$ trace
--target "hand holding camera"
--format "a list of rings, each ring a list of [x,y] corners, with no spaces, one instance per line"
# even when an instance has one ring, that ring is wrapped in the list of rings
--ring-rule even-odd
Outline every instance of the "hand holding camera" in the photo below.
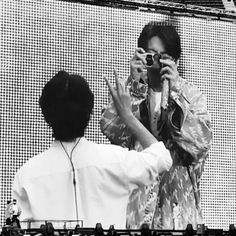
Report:
[[[162,68],[160,72],[161,76],[161,78],[164,82],[164,80],[168,80],[169,82],[170,89],[178,87],[179,79],[178,66],[178,62],[173,59],[173,58],[168,55],[165,55],[167,56],[163,56],[160,60],[161,65],[162,63]]]
[[[148,53],[144,51],[145,50],[141,48],[137,48],[135,51],[134,55],[130,62],[131,70],[131,76],[133,80],[139,81],[141,77],[145,76],[147,75],[143,75],[148,71],[146,70],[151,68],[155,69],[158,69],[160,74],[161,67],[162,69],[162,64],[160,61],[160,60],[162,57],[162,55],[158,53]],[[166,58],[168,56],[165,56],[165,60]]]
[[[131,76],[133,80],[137,81],[141,80],[139,79],[144,76],[144,73],[146,73],[145,68],[146,68],[145,66],[146,64],[145,53],[144,49],[140,48],[137,48],[135,51],[134,55],[131,60],[130,63]]]
[[[176,61],[170,56],[166,53],[147,53],[141,48],[137,48],[133,57],[130,64],[131,66],[131,76],[133,80],[138,81],[142,78],[148,85],[151,88],[156,91],[162,91],[162,98],[161,105],[165,110],[168,106],[168,100],[170,87],[171,88],[177,87],[179,75],[178,73]]]
[[[146,68],[152,67],[156,65],[160,68],[162,67],[162,66],[161,62],[160,64],[161,54],[155,53],[156,54],[152,53],[146,53],[145,57],[146,61]]]
[[[177,83],[179,75],[177,68],[177,63],[171,56],[166,53],[149,53],[145,52],[143,48],[137,48],[135,51],[133,58],[132,58],[130,63],[131,71],[131,75],[132,79],[138,81],[142,78],[144,80],[148,83],[147,79],[147,70],[153,71],[150,73],[148,73],[150,78],[148,78],[150,80],[157,80],[164,81],[165,79],[169,80],[170,84],[170,87],[173,87]],[[155,76],[150,76],[153,75]]]

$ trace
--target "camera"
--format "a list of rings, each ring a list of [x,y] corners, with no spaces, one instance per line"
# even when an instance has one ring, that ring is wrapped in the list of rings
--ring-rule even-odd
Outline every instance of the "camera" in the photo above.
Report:
[[[162,66],[161,62],[160,64],[161,55],[157,53],[155,54],[150,53],[146,53],[146,58],[145,56],[146,62],[146,67],[151,67],[155,64],[154,63],[156,64],[157,62],[161,68]]]

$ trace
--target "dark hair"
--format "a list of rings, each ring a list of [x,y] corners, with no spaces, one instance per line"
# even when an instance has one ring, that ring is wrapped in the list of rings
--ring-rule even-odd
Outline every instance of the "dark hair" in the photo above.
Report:
[[[79,75],[70,75],[64,71],[59,71],[44,87],[39,102],[45,120],[52,129],[53,131],[53,136],[56,140],[65,141],[70,141],[78,137],[82,137],[88,124],[93,107],[94,103],[94,95],[90,89],[88,84],[84,78]]]
[[[180,58],[181,52],[181,47],[180,38],[174,26],[170,25],[166,25],[166,23],[152,21],[147,24],[144,27],[138,39],[138,47],[140,47],[147,51],[147,48],[148,42],[152,37],[157,36],[159,37],[164,45],[166,52],[176,60]]]

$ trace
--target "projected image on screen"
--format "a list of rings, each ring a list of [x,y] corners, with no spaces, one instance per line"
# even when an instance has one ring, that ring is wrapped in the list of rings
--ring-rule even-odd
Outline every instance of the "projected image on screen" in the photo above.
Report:
[[[173,17],[165,14],[144,12],[98,6],[85,5],[80,3],[59,1],[19,1],[3,0],[0,17],[1,29],[1,66],[0,71],[1,91],[0,108],[1,112],[0,135],[1,207],[1,225],[4,225],[4,212],[7,200],[11,200],[11,185],[16,171],[30,158],[48,148],[52,141],[51,131],[44,121],[38,104],[38,100],[44,85],[58,70],[65,70],[69,73],[79,73],[88,81],[95,96],[95,105],[92,118],[86,131],[86,139],[102,143],[109,143],[108,139],[100,131],[99,122],[102,108],[109,102],[109,95],[103,77],[107,76],[109,80],[114,82],[113,69],[116,68],[120,76],[125,78],[129,76],[130,60],[137,45],[137,39],[144,25],[151,20],[160,21],[171,21],[178,29],[182,42],[182,53],[179,70],[182,77],[198,86],[208,100],[208,109],[211,115],[213,134],[213,142],[201,182],[201,203],[204,219],[204,224],[211,228],[221,228],[228,229],[229,224],[236,223],[236,162],[235,158],[236,146],[235,96],[236,40],[236,25],[229,22],[211,21],[183,16]]]

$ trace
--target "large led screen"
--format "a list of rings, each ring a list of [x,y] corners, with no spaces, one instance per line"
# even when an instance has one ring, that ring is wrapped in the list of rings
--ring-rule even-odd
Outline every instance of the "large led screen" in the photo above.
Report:
[[[0,172],[1,226],[4,222],[4,212],[7,200],[11,199],[11,185],[15,174],[19,167],[30,158],[51,145],[51,131],[45,123],[41,114],[38,103],[38,99],[44,84],[59,70],[65,70],[70,73],[79,73],[87,79],[95,95],[95,106],[90,124],[86,132],[86,137],[90,140],[103,143],[110,143],[101,132],[98,124],[102,108],[108,101],[108,90],[103,79],[106,75],[112,82],[113,78],[113,71],[115,67],[121,77],[129,77],[129,62],[137,45],[137,39],[142,28],[146,23],[152,20],[161,21],[171,21],[177,28],[181,37],[183,52],[181,57],[179,70],[181,75],[198,86],[208,99],[208,108],[211,115],[213,130],[213,143],[201,182],[201,189],[202,207],[206,225],[211,228],[221,228],[228,229],[229,225],[236,223],[236,122],[236,101],[236,24],[228,21],[212,20],[187,16],[174,16],[170,14],[108,7],[61,1],[7,0],[2,0],[0,4],[1,46],[0,89],[1,93],[0,102],[1,119],[0,128]]]

